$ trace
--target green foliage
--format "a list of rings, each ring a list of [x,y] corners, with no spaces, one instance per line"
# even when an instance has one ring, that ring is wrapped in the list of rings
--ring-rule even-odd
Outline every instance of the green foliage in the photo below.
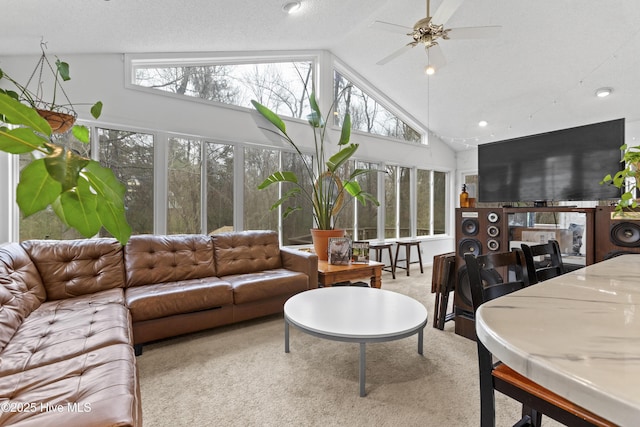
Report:
[[[28,216],[40,211],[51,205],[57,216],[67,225],[77,230],[85,237],[93,237],[103,227],[124,245],[132,233],[125,216],[124,197],[126,189],[116,178],[111,170],[103,167],[96,161],[83,157],[51,141],[51,129],[47,122],[28,106],[21,103],[9,94],[0,93],[0,115],[5,123],[21,127],[13,129],[6,127],[0,127],[0,150],[14,154],[36,152],[41,158],[34,160],[22,170],[17,188],[17,203],[24,215]],[[78,139],[86,143],[89,138],[89,130],[82,126],[75,126],[73,132]]]
[[[615,209],[616,213],[621,213],[626,209],[634,209],[639,206],[634,194],[638,188],[638,180],[640,177],[640,146],[628,147],[626,143],[619,148],[623,154],[623,159],[625,163],[625,168],[615,173],[614,175],[608,174],[601,180],[600,184],[611,184],[624,191],[616,205]]]
[[[326,125],[330,116],[323,118],[314,93],[309,95],[309,103],[312,111],[308,118],[308,122],[313,132],[315,147],[314,164],[310,164],[296,143],[288,135],[284,121],[275,113],[255,100],[251,101],[255,109],[274,126],[276,130],[264,129],[282,137],[297,152],[305,166],[308,182],[313,184],[313,191],[307,190],[294,172],[288,171],[276,171],[257,187],[262,190],[272,184],[285,182],[293,184],[294,188],[283,195],[275,204],[271,206],[271,210],[276,209],[286,201],[300,197],[310,202],[313,207],[314,221],[318,229],[328,230],[332,229],[341,210],[340,201],[344,197],[345,193],[355,198],[364,206],[368,201],[379,207],[379,201],[371,194],[363,191],[355,178],[365,173],[372,173],[377,171],[360,169],[356,170],[344,182],[340,175],[340,168],[347,163],[357,150],[360,145],[350,143],[351,120],[350,115],[346,114],[341,131],[340,139],[337,145],[338,151],[327,159],[326,154],[329,148],[325,147]],[[296,210],[301,210],[300,206],[288,207],[283,214],[284,219]]]

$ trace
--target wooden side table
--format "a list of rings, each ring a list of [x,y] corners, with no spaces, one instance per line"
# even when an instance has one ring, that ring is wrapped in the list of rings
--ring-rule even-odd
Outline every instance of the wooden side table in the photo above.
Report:
[[[383,263],[374,261],[370,261],[366,264],[353,263],[348,265],[332,265],[325,261],[318,260],[318,283],[319,287],[329,287],[337,283],[348,281],[359,278],[370,277],[370,286],[373,288],[381,288],[381,278]]]

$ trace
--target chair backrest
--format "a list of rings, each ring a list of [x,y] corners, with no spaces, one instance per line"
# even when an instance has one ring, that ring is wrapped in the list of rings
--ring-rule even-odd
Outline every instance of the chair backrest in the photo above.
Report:
[[[471,292],[474,311],[483,303],[531,285],[524,255],[521,249],[514,249],[510,252],[492,253],[487,255],[475,256],[471,254],[465,254],[465,259]]]
[[[525,256],[529,277],[532,284],[540,282],[560,275],[565,273],[565,269],[563,263],[559,245],[556,240],[549,240],[546,244],[533,245],[521,244],[522,250]],[[544,260],[540,262],[535,261],[535,257],[544,256]]]

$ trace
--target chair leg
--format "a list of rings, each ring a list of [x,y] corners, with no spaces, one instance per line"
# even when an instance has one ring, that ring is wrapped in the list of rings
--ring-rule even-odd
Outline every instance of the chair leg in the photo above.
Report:
[[[410,257],[411,249],[410,251],[411,245],[405,245],[406,258],[405,263],[406,261],[406,275],[409,276],[410,276]]]
[[[391,266],[392,278],[395,279],[395,263],[394,263],[392,251],[390,245],[388,248],[389,256],[389,258]]]
[[[523,404],[522,407],[522,415],[523,419],[527,418],[529,421],[528,425],[535,427],[541,427],[542,423],[542,413],[539,412]]]
[[[424,273],[422,261],[421,252],[421,248],[419,242],[416,246],[418,253],[418,257],[420,266],[420,270],[422,274]]]
[[[491,354],[478,339],[477,341],[479,368],[480,398],[481,421],[480,426],[483,427],[495,427],[495,399],[492,374],[493,362]]]
[[[443,331],[446,318],[447,314],[449,294],[449,290],[445,287],[443,290],[441,287],[441,295],[439,303],[438,322],[437,328]]]
[[[441,311],[440,307],[441,303],[441,297],[439,288],[436,292],[435,296],[433,326],[435,328],[439,328],[440,322]]]

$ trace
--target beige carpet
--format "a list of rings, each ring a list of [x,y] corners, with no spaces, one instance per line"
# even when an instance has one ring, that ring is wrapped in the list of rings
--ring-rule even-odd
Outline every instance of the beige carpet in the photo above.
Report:
[[[359,397],[358,378],[359,345],[325,340],[308,335],[292,327],[289,355],[284,352],[282,314],[147,345],[138,361],[145,426],[475,426],[479,425],[479,397],[475,343],[455,334],[452,321],[447,323],[444,332],[431,327],[434,296],[430,292],[431,268],[420,274],[418,266],[413,266],[409,279],[401,271],[394,281],[389,273],[383,274],[383,288],[412,296],[423,303],[430,313],[424,339],[424,357],[417,354],[417,335],[395,341],[367,345],[366,398]],[[496,400],[498,426],[512,425],[519,417],[520,405],[497,393]],[[558,425],[545,417],[545,426]]]

